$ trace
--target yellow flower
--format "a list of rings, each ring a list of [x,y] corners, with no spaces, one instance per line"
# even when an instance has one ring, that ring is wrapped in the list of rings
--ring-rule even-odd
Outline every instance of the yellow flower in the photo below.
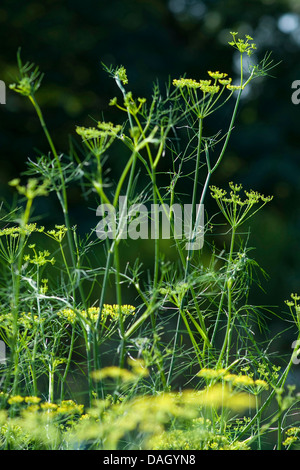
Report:
[[[33,232],[42,232],[44,231],[44,227],[37,228],[36,223],[32,224],[26,224],[24,228],[22,228],[18,226],[7,228],[0,230],[0,236],[19,236],[20,234],[28,236]]]
[[[242,86],[228,84],[226,88],[230,90],[231,91],[236,91],[242,89]]]
[[[49,180],[44,180],[41,184],[38,179],[34,178],[29,178],[26,186],[20,186],[20,180],[18,178],[11,180],[9,183],[10,186],[15,187],[19,194],[24,195],[27,199],[32,200],[36,197],[39,196],[46,196],[48,195],[48,191],[47,189],[49,185]]]
[[[99,130],[93,127],[85,128],[87,127],[77,126],[76,128],[76,132],[85,139],[87,140],[92,139],[96,139],[102,136],[102,132]]]
[[[187,87],[188,88],[200,88],[201,84],[195,80],[193,79],[186,79],[183,78],[179,79],[174,79],[173,81],[173,85],[179,88]]]
[[[145,365],[144,361],[140,359],[130,359],[129,358],[128,363],[132,368],[133,373],[137,376],[140,377],[144,377],[149,375],[149,372]]]
[[[224,377],[224,380],[228,382],[234,382],[234,381],[236,378],[237,377],[236,374],[228,374],[230,373],[226,374]]]
[[[128,370],[120,368],[116,366],[110,366],[97,371],[95,371],[91,374],[93,379],[96,381],[99,381],[104,379],[108,377],[114,379],[119,379],[123,381],[124,382],[131,382],[136,380],[137,376],[132,372]]]
[[[200,370],[200,371],[197,375],[200,377],[205,377],[203,378],[210,379],[219,378],[223,376],[226,372],[226,369],[217,369],[217,370],[206,368],[204,368]]]
[[[34,413],[38,412],[40,408],[39,409],[39,405],[35,404],[33,405],[29,405],[26,409],[25,411],[24,409],[22,413],[24,417],[29,416],[33,417],[32,416],[32,413]]]
[[[220,88],[218,85],[201,85],[201,91],[204,93],[215,94],[219,92]]]
[[[115,73],[115,77],[119,79],[124,85],[128,84],[127,72],[124,66],[120,66],[116,71]]]
[[[229,79],[220,79],[218,80],[221,85],[226,86],[231,84],[232,80],[232,78],[227,78]]]
[[[250,386],[254,384],[254,380],[250,377],[246,375],[240,375],[236,376],[233,382],[234,385],[245,386]]]
[[[8,402],[10,405],[22,403],[24,401],[24,397],[23,397],[19,395],[15,395],[17,396],[10,397],[8,400]]]
[[[289,436],[293,436],[297,435],[300,431],[300,428],[298,427],[294,427],[296,426],[289,428],[286,432],[287,435]]]
[[[40,406],[42,410],[47,411],[56,411],[58,407],[58,405],[53,403],[47,402],[45,402],[40,405]]]
[[[236,37],[238,33],[236,32],[232,32],[230,33],[233,37],[233,41],[230,41],[229,44],[230,45],[237,49],[242,54],[246,52],[248,56],[251,56],[253,52],[256,48],[256,44],[250,41],[254,41],[252,37],[248,35],[244,35],[246,40],[242,39],[236,39]]]
[[[63,400],[59,406],[57,408],[57,413],[66,414],[78,414],[83,415],[84,405],[80,405],[76,404],[73,400]]]
[[[42,266],[48,263],[53,264],[51,265],[55,264],[55,259],[54,257],[50,258],[47,257],[51,255],[50,254],[48,250],[40,251],[36,252],[35,248],[35,244],[32,244],[28,247],[34,251],[34,254],[31,258],[28,254],[24,256],[24,260],[32,264],[39,265],[37,266]]]
[[[214,72],[210,71],[208,71],[208,74],[213,78],[216,80],[218,79],[222,79],[226,77],[229,74],[224,73],[220,73],[219,71]]]
[[[295,442],[296,440],[297,442],[297,437],[293,436],[289,436],[291,437],[287,437],[283,443],[284,446],[289,446]]]
[[[55,225],[55,228],[58,230],[50,230],[46,232],[47,235],[58,242],[61,243],[68,229],[63,225]]]
[[[109,304],[104,304],[103,307],[101,317],[101,321],[105,321],[108,318],[112,320],[118,320],[120,312],[119,311],[119,306],[116,304],[111,305]],[[78,310],[78,314],[83,318],[96,322],[100,311],[99,307],[91,307],[86,310]],[[69,308],[60,310],[57,314],[61,317],[64,318],[72,324],[75,323],[78,317],[76,311]],[[125,304],[121,306],[121,314],[126,316],[135,314],[135,306]]]
[[[103,122],[98,122],[97,127],[99,128],[91,127],[88,128],[80,126],[77,126],[76,129],[77,134],[78,134],[84,138],[84,140],[97,139],[108,136],[115,136],[120,131],[121,127],[120,125],[114,126],[112,123],[108,122],[109,123]]]
[[[26,396],[24,400],[26,403],[31,404],[38,404],[41,400],[42,399],[36,396]]]
[[[234,410],[240,411],[248,407],[254,407],[255,403],[253,397],[246,393],[232,393],[228,387],[224,386],[224,384],[219,384],[200,391],[199,394],[200,402],[201,400],[203,406],[216,407],[225,407],[230,408]],[[196,395],[193,400],[196,401]]]
[[[211,80],[200,80],[200,82],[199,82],[201,86],[207,86],[211,85]]]
[[[261,379],[257,379],[256,381],[255,379],[255,385],[260,389],[266,389],[266,391],[269,387],[267,383],[266,381],[265,383],[265,381]]]

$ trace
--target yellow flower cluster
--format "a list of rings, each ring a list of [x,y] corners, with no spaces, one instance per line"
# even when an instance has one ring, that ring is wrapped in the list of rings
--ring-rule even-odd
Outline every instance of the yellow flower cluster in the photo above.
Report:
[[[97,400],[88,412],[92,420],[85,420],[77,427],[77,438],[92,439],[105,439],[105,449],[112,449],[117,448],[118,443],[127,433],[135,430],[150,437],[155,435],[160,436],[166,429],[171,422],[174,426],[176,421],[181,428],[180,424],[199,419],[202,407],[227,407],[238,412],[255,406],[255,402],[248,393],[235,393],[220,385],[215,387],[210,387],[201,391],[187,390],[180,393],[172,392],[160,393],[153,396],[141,396],[112,405],[104,400]],[[93,425],[93,418],[100,419],[101,425],[96,429]]]
[[[127,72],[124,66],[121,66],[116,70],[115,74],[115,78],[119,79],[123,84],[124,85],[128,84]]]
[[[182,78],[180,79],[174,79],[173,81],[173,85],[179,88],[187,87],[190,88],[200,88],[200,83],[193,79],[188,79]]]
[[[146,98],[144,98],[138,97],[136,101],[132,96],[132,92],[127,92],[124,97],[124,107],[120,106],[116,97],[112,98],[109,103],[110,106],[116,106],[120,109],[124,111],[129,111],[132,115],[136,115],[141,111],[142,107],[146,102]]]
[[[132,371],[122,368],[115,366],[110,366],[94,372],[92,374],[92,378],[97,381],[104,380],[102,379],[108,378],[117,379],[123,382],[134,382],[142,377],[145,377],[149,375],[149,372],[142,360],[136,360],[130,360],[129,363],[132,367]]]
[[[101,315],[101,321],[105,321],[108,317],[111,320],[118,320],[120,312],[118,304],[109,305],[111,304],[104,304]],[[98,318],[100,310],[99,307],[91,307],[86,310],[84,309],[78,311],[81,318],[88,319],[94,322],[96,322]],[[76,322],[78,315],[75,310],[69,308],[60,310],[57,314],[61,317],[66,319],[72,324]],[[135,307],[131,305],[125,305],[127,304],[121,306],[121,314],[125,316],[131,315],[135,315]]]
[[[183,87],[194,89],[200,89],[203,93],[214,94],[218,93],[220,90],[220,85],[229,89],[230,90],[235,90],[241,87],[231,86],[232,79],[228,77],[229,78],[225,78],[228,74],[217,71],[213,72],[212,71],[208,71],[209,76],[214,79],[214,83],[210,80],[200,80],[198,81],[193,79],[183,78],[173,80],[173,85],[179,88],[185,88]]]
[[[238,194],[242,188],[242,184],[235,184],[230,181],[229,186],[231,190],[230,193],[230,197],[226,197],[227,191],[219,188],[215,186],[210,187],[212,197],[217,200],[221,200],[223,202],[228,204],[232,203],[236,204],[240,206],[248,205],[252,205],[261,201],[264,203],[268,202],[272,200],[273,196],[265,196],[253,190],[247,191],[243,191],[247,197],[243,202]]]
[[[21,226],[9,227],[5,228],[1,230],[0,231],[0,236],[6,236],[17,237],[20,235],[25,235],[29,236],[31,233],[36,232],[41,232],[45,231],[43,226],[38,228],[35,222],[30,224],[26,224],[24,228],[19,227]]]
[[[213,71],[208,71],[208,73],[212,78],[216,80],[223,79],[228,75],[225,73],[220,73],[219,71],[211,72]]]
[[[80,126],[76,126],[76,133],[83,137],[84,140],[97,139],[104,137],[111,136],[116,136],[121,129],[121,126],[119,125],[114,126],[111,122],[98,122],[97,127],[98,128],[90,127],[88,128]]]
[[[227,437],[216,432],[213,432],[205,428],[200,428],[193,430],[187,430],[177,429],[170,431],[166,431],[160,434],[155,435],[151,438],[149,440],[147,444],[151,450],[250,450],[246,443],[237,441],[235,443],[231,443]]]
[[[238,387],[251,387],[252,390],[260,391],[264,389],[268,389],[268,385],[266,381],[260,379],[254,380],[250,375],[238,374],[234,374],[228,373],[227,369],[213,369],[203,368],[197,375],[204,378],[208,380],[219,379],[231,384],[232,385]]]
[[[97,128],[93,127],[85,128],[87,127],[77,126],[76,131],[82,138],[82,140],[89,150],[98,158],[112,145],[122,127],[123,126],[118,125],[114,125],[110,122],[98,122]]]
[[[152,440],[152,449],[157,445],[169,448],[175,440],[179,448],[192,449],[195,445],[198,437],[199,446],[225,448],[231,443],[225,440],[225,436],[211,429],[210,421],[202,417],[203,407],[226,407],[238,412],[255,406],[255,402],[248,393],[234,392],[226,386],[220,384],[199,391],[191,390],[186,390],[182,392],[163,392],[153,395],[138,396],[132,399],[121,399],[116,403],[108,398],[104,400],[95,400],[90,408],[84,413],[84,406],[76,403],[71,400],[65,400],[58,403],[41,402],[39,397],[23,397],[18,395],[9,397],[8,404],[15,407],[19,411],[18,416],[9,420],[9,410],[4,410],[0,418],[0,432],[3,431],[3,426],[7,423],[10,427],[15,424],[19,427],[22,436],[41,442],[48,446],[62,436],[71,444],[94,439],[103,444],[104,449],[115,449],[128,432],[138,431],[147,440],[152,437],[157,437],[158,441]],[[181,434],[182,425],[190,421],[191,427],[185,431],[185,436]],[[135,359],[131,365],[134,374],[133,364],[139,369],[141,365]],[[175,434],[169,435],[171,422]],[[114,375],[117,371],[110,368],[107,372]],[[67,427],[62,421],[68,418]]]
[[[201,91],[205,94],[206,93],[213,95],[213,94],[217,94],[219,92],[220,88],[218,85],[201,85],[200,87]]]
[[[64,400],[57,406],[56,411],[56,413],[63,414],[83,414],[84,409],[84,405],[80,404],[76,404],[73,400]]]
[[[220,79],[218,80],[221,85],[223,86],[227,86],[228,89],[231,89],[229,88],[232,81],[232,78],[227,78],[229,79]]]
[[[116,366],[110,366],[98,371],[95,371],[91,374],[93,379],[96,381],[100,381],[107,378],[116,379],[120,380],[123,382],[131,382],[135,381],[136,377],[135,374],[130,371],[129,370],[120,368]]]
[[[182,78],[180,79],[174,79],[173,81],[173,85],[179,88],[183,88],[185,87],[194,89],[198,89],[198,88],[204,93],[215,94],[219,92],[220,88],[217,84],[211,85],[211,81],[209,80],[203,80],[197,81],[193,79],[188,79]]]
[[[22,327],[29,331],[32,330],[33,326],[43,322],[45,321],[45,318],[41,318],[37,315],[34,315],[30,312],[20,312],[19,316],[18,317],[18,323],[19,327]],[[11,328],[13,323],[13,316],[11,312],[10,312],[0,315],[0,322],[2,326],[3,327],[8,328],[6,327]]]
[[[291,300],[287,300],[285,301],[286,305],[288,305],[290,307],[299,307],[298,302],[300,300],[300,296],[297,294],[293,293],[291,294],[292,302]]]
[[[59,243],[61,243],[68,229],[63,225],[55,225],[55,229],[57,230],[48,230],[46,233],[49,237],[53,239]]]
[[[21,94],[24,96],[28,96],[31,95],[32,91],[32,87],[30,77],[22,77],[24,78],[20,79],[18,84],[10,84],[9,88]]]
[[[222,369],[217,369],[203,368],[197,375],[201,377],[203,377],[209,380],[214,379],[218,379],[223,377],[226,373],[227,372],[226,369],[220,368]]]
[[[30,96],[32,97],[39,88],[43,77],[43,74],[40,72],[38,67],[33,64],[28,63],[28,62],[24,65],[22,65],[20,55],[20,51],[18,51],[18,61],[19,67],[20,77],[17,82],[9,85],[9,88],[20,94],[24,96]]]
[[[245,40],[243,39],[238,38],[237,40],[236,36],[239,34],[236,32],[231,32],[232,38],[233,36],[233,41],[230,41],[228,44],[232,46],[236,49],[242,54],[246,52],[248,56],[251,56],[256,48],[256,45],[253,41],[252,43],[253,39],[250,35],[245,35]]]
[[[17,396],[13,396],[8,399],[8,404],[12,405],[19,404],[23,402],[24,402],[24,397],[23,397],[19,395],[15,395]]]
[[[38,266],[42,266],[48,263],[53,264],[51,265],[55,264],[55,259],[54,257],[50,258],[47,258],[50,256],[50,252],[48,250],[40,251],[36,252],[35,248],[35,244],[29,245],[29,247],[33,250],[34,254],[32,257],[30,255],[26,254],[24,257],[24,261]]]
[[[295,442],[299,441],[300,428],[295,426],[290,428],[286,431],[286,438],[284,442],[283,443],[284,446],[289,447]]]
[[[34,411],[54,412],[57,414],[78,414],[82,415],[84,410],[84,405],[75,403],[73,400],[64,400],[59,404],[47,402],[41,402],[41,398],[36,396],[27,396],[23,397],[19,395],[11,396],[6,402],[10,405],[15,405],[26,404],[30,406],[26,409],[31,412]],[[30,405],[36,405],[33,407]]]
[[[9,185],[16,188],[20,195],[24,195],[28,200],[32,200],[36,197],[39,196],[46,196],[48,195],[48,191],[49,181],[45,180],[41,183],[38,179],[34,178],[29,178],[26,186],[21,186],[20,184],[20,180],[19,178],[15,178],[9,182]]]

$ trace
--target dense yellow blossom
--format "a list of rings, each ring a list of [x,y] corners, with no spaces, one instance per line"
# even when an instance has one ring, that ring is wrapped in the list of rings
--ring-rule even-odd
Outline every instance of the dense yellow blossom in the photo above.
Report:
[[[80,315],[80,317],[86,319],[96,322],[99,316],[100,308],[98,307],[91,307],[87,309],[78,310],[79,316],[76,311],[70,308],[63,309],[57,312],[58,316],[67,319],[71,324],[75,323]],[[114,320],[118,320],[120,312],[118,304],[104,304],[101,314],[101,322],[107,319]],[[131,305],[125,305],[127,304],[121,306],[121,314],[126,316],[135,314],[135,307]]]

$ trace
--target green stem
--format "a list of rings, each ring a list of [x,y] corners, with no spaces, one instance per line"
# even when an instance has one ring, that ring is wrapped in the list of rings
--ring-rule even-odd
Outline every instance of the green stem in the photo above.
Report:
[[[90,325],[83,325],[82,327],[84,335],[86,351],[87,363],[87,378],[88,382],[89,400],[89,406],[93,405],[92,404],[93,396],[93,384],[91,375],[92,369],[92,358],[91,351],[93,342],[92,341],[92,334]]]
[[[21,272],[22,268],[25,244],[25,236],[26,238],[25,230],[29,220],[33,199],[29,198],[26,205],[23,217],[21,223],[21,228],[24,232],[21,234],[20,241],[20,247],[16,271],[13,271],[13,286],[14,296],[12,312],[13,320],[12,329],[11,352],[11,357],[10,372],[12,367],[14,368],[14,378],[12,390],[12,394],[15,395],[17,390],[18,385],[19,357],[17,347],[19,330],[18,325],[19,304],[20,298],[20,294]],[[10,377],[10,373],[6,376]]]
[[[281,408],[280,403],[278,404],[279,408],[278,418],[277,431],[277,450],[282,450],[282,425],[283,417]]]
[[[227,324],[225,336],[223,344],[220,355],[218,361],[218,365],[222,364],[223,356],[227,347],[227,359],[229,355],[230,341],[230,333],[232,330],[231,319],[232,321],[232,288],[233,280],[230,276],[230,271],[232,260],[235,241],[236,229],[233,225],[232,230],[231,242],[227,268],[227,272],[225,282],[227,286],[223,289],[222,298],[220,304],[223,305],[223,297],[225,296],[226,288],[227,287],[227,296],[228,300],[227,305],[228,305],[227,318]],[[221,311],[222,305],[219,309],[213,337],[214,338]]]
[[[61,205],[63,212],[64,216],[65,224],[67,228],[67,234],[70,253],[74,269],[76,266],[74,244],[71,232],[68,210],[68,203],[64,175],[61,165],[59,157],[47,127],[40,107],[32,94],[28,96],[35,109],[48,142],[56,162],[60,177],[62,190],[62,200],[58,189],[56,189],[57,195]]]
[[[119,364],[120,368],[123,368],[125,363],[125,337],[124,324],[124,320],[122,312],[122,295],[121,290],[120,273],[120,269],[119,250],[118,243],[116,243],[114,251],[115,273],[116,294],[117,302],[119,310],[119,327],[121,339],[121,345],[120,360]]]
[[[261,444],[260,427],[260,416],[258,416],[257,421],[258,440],[257,447],[258,450],[261,450]],[[258,396],[256,393],[255,398],[255,405],[256,413],[258,413],[259,407]]]
[[[53,403],[54,399],[54,374],[55,370],[54,369],[53,360],[52,360],[49,365],[49,374],[48,393],[48,401],[49,403]]]
[[[62,401],[64,398],[64,385],[66,381],[67,375],[68,374],[71,363],[73,353],[75,338],[75,325],[72,325],[71,339],[69,348],[69,352],[66,365],[63,376],[61,382],[61,387],[60,400]]]
[[[116,207],[121,190],[129,170],[131,166],[133,169],[131,173],[128,185],[127,196],[128,198],[132,183],[135,167],[135,165],[137,157],[137,154],[134,150],[124,169],[118,183],[115,194],[113,202],[114,207]]]
[[[219,156],[217,161],[213,168],[212,168],[211,172],[214,173],[220,164],[226,150],[234,125],[239,104],[242,92],[242,89],[240,89],[237,97],[234,109],[229,127],[229,129],[227,133],[226,138]]]
[[[192,221],[194,220],[196,208],[196,203],[197,193],[199,181],[198,182],[200,165],[201,147],[202,143],[203,125],[203,118],[199,118],[198,133],[198,137],[197,154],[195,168],[194,184],[193,187],[192,199],[191,228],[190,239],[191,241],[192,229]]]
[[[159,270],[159,232],[158,234],[159,228],[159,216],[157,204],[156,181],[156,173],[154,168],[152,168],[152,191],[154,207],[154,227],[155,237],[154,241],[155,247],[154,264],[153,287],[153,291],[155,291],[157,286]]]

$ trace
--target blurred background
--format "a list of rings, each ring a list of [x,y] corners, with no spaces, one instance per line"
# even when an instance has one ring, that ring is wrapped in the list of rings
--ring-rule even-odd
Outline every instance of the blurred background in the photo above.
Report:
[[[299,144],[300,106],[294,105],[291,100],[293,81],[300,79],[300,0],[142,0],[60,1],[56,0],[32,1],[2,0],[0,7],[0,78],[7,84],[12,83],[16,74],[16,50],[21,47],[23,60],[36,63],[45,75],[42,86],[37,96],[58,149],[62,152],[68,152],[68,135],[75,137],[75,125],[92,125],[91,117],[97,119],[110,117],[109,100],[118,93],[114,83],[103,70],[101,62],[110,65],[125,65],[129,80],[129,88],[138,96],[151,96],[152,82],[158,78],[162,85],[170,78],[177,78],[185,73],[192,78],[203,78],[207,70],[227,71],[230,75],[237,73],[235,51],[227,45],[231,31],[238,31],[240,35],[251,34],[258,46],[256,57],[259,61],[266,51],[272,51],[273,61],[281,63],[271,72],[274,77],[254,83],[243,100],[237,120],[237,130],[233,134],[224,162],[215,174],[212,183],[224,187],[232,180],[265,194],[273,194],[274,198],[253,221],[251,228],[250,246],[256,247],[253,256],[269,275],[263,286],[266,292],[256,291],[254,302],[278,306],[280,312],[285,310],[284,300],[289,298],[291,292],[300,292],[300,184],[300,153]],[[0,133],[0,191],[4,198],[11,197],[7,183],[26,168],[25,161],[39,151],[47,152],[48,148],[37,118],[28,101],[7,88],[6,105],[0,105],[1,128]],[[94,215],[85,208],[75,187],[70,196],[72,216],[79,227],[87,227]],[[122,155],[111,162],[112,172],[118,170]],[[51,218],[53,208],[45,205],[45,214]],[[274,323],[274,331],[278,332],[279,325]],[[291,341],[285,346],[290,351]]]

